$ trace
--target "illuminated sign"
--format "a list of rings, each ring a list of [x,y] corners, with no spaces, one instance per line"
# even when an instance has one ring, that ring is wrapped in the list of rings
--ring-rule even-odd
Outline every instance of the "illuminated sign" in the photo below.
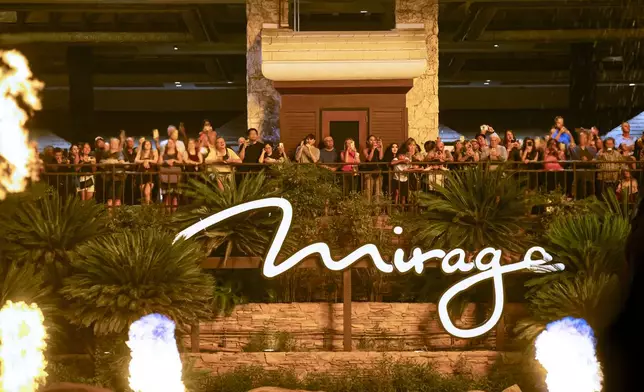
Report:
[[[501,266],[501,251],[493,248],[485,248],[478,253],[473,262],[467,262],[465,250],[455,249],[448,252],[439,249],[435,249],[424,252],[419,248],[413,249],[410,259],[405,260],[404,250],[398,248],[393,255],[393,264],[383,259],[376,245],[367,243],[336,262],[331,255],[329,246],[324,243],[314,243],[303,248],[279,264],[276,264],[277,257],[285,240],[291,225],[293,213],[291,203],[281,198],[267,198],[241,204],[217,213],[188,227],[177,235],[175,241],[181,238],[189,238],[201,231],[231,217],[250,211],[265,208],[281,208],[283,216],[265,258],[262,274],[270,278],[275,277],[287,271],[309,256],[318,254],[326,268],[335,271],[341,271],[349,267],[363,257],[369,256],[377,269],[384,273],[392,273],[396,271],[404,273],[414,270],[418,275],[423,272],[426,260],[441,259],[441,270],[447,274],[458,272],[468,273],[475,269],[479,272],[466,278],[449,288],[439,300],[438,309],[440,321],[447,332],[457,337],[472,338],[487,333],[497,324],[501,317],[504,304],[503,274],[524,270],[536,272],[552,272],[564,269],[563,264],[547,265],[553,259],[542,247],[534,247],[528,250],[521,262]],[[479,283],[489,279],[493,279],[495,298],[495,305],[491,316],[483,325],[470,329],[460,329],[453,324],[447,311],[449,302],[460,293]],[[396,227],[393,232],[398,235],[402,234],[402,228]],[[533,253],[539,254],[540,258],[532,260]]]

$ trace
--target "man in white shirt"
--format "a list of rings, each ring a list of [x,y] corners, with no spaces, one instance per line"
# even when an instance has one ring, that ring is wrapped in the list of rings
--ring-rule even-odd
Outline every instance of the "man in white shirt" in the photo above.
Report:
[[[499,137],[496,133],[490,136],[490,147],[484,148],[482,152],[480,160],[498,163],[506,162],[508,156],[506,148],[502,145]]]

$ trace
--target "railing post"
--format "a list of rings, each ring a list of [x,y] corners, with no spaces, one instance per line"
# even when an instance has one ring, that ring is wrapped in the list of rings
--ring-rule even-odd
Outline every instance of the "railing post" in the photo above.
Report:
[[[352,293],[351,268],[347,268],[343,273],[343,331],[344,337],[343,339],[344,351],[352,351],[352,338],[351,311],[352,304],[351,299]]]

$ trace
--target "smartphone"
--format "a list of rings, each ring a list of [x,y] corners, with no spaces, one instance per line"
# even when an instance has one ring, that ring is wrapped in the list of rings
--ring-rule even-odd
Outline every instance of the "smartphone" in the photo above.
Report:
[[[159,138],[159,131],[158,129],[154,129],[152,135],[153,135],[153,139],[155,139]]]
[[[281,141],[279,144],[279,148],[282,148],[283,150],[284,146],[284,145]]]
[[[465,141],[465,138],[462,134],[459,138],[460,141],[463,142]]]

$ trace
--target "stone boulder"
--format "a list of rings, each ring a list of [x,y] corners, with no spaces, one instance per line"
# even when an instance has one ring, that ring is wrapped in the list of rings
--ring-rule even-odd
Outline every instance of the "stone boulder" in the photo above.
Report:
[[[311,391],[297,390],[293,390],[276,387],[260,387],[247,392],[309,392]],[[319,392],[323,392],[321,391],[316,391]]]
[[[48,386],[40,391],[43,392],[114,392],[112,390],[87,385],[71,383],[57,383]]]
[[[512,386],[502,391],[504,392],[522,392],[518,385],[516,385],[516,384]]]

